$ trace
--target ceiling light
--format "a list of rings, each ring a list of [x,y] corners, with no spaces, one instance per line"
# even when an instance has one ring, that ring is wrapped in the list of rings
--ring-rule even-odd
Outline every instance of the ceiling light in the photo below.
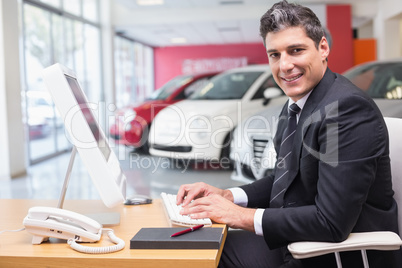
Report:
[[[164,4],[164,0],[137,0],[137,4],[140,5],[145,6],[158,5],[162,5]]]
[[[244,4],[244,1],[240,0],[236,0],[230,1],[231,0],[227,1],[220,1],[219,4],[222,5],[237,5]]]
[[[187,39],[183,37],[174,37],[176,38],[171,38],[170,41],[172,44],[180,44],[187,43]]]
[[[239,27],[221,27],[219,28],[218,26],[218,31],[221,32],[227,32],[240,31]]]

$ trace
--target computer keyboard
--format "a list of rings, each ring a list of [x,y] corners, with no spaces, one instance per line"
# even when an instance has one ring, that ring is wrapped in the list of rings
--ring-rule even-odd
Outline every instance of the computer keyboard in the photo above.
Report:
[[[166,209],[167,213],[169,219],[173,225],[177,225],[189,227],[202,224],[207,225],[212,225],[212,221],[208,218],[198,219],[193,219],[188,216],[184,215],[182,215],[178,212],[181,210],[181,205],[176,205],[176,195],[170,194],[169,194],[162,192],[161,195],[163,202],[164,205]]]

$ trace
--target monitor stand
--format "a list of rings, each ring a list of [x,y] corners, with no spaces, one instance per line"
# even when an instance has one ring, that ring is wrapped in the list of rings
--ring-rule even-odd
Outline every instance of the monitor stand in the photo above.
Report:
[[[105,212],[103,213],[86,214],[86,216],[95,220],[101,224],[105,227],[110,226],[116,226],[120,224],[120,213],[116,212]],[[62,209],[63,207],[64,202],[66,193],[71,175],[72,170],[77,152],[77,150],[76,146],[73,146],[71,154],[63,185],[60,197],[58,203],[57,208],[58,208]]]

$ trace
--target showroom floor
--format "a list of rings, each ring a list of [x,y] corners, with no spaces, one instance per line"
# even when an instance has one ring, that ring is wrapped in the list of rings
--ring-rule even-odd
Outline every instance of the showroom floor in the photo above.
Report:
[[[241,183],[230,179],[231,171],[223,170],[217,170],[213,168],[205,168],[202,164],[197,167],[191,167],[186,164],[178,167],[177,163],[173,163],[168,159],[155,157],[138,153],[130,150],[124,147],[118,147],[114,149],[120,161],[122,168],[126,175],[127,179],[127,196],[138,194],[147,195],[158,199],[161,192],[176,193],[180,185],[193,182],[202,181],[220,188],[226,188],[241,185]],[[70,156],[68,153],[31,166],[28,170],[28,175],[10,180],[0,180],[0,199],[57,199],[59,198]],[[83,165],[78,155],[75,160],[70,181],[66,195],[66,199],[98,199],[100,198],[89,177],[88,173]]]

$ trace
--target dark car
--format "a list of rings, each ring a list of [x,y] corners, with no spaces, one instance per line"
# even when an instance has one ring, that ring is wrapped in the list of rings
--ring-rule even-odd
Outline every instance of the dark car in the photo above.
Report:
[[[349,79],[353,83],[372,97],[380,109],[384,117],[395,117],[402,118],[402,58],[385,61],[375,61],[359,65],[345,72],[343,75]]]
[[[276,154],[272,141],[275,134],[278,117],[283,105],[269,106],[269,108],[244,120],[241,127],[237,128],[234,133],[231,145],[231,158],[234,162],[235,169],[231,177],[232,179],[247,182],[260,179],[267,175],[273,170],[276,160]],[[393,117],[402,118],[402,58],[393,60],[369,62],[353,67],[342,74],[353,83],[372,97],[384,117]]]
[[[203,73],[205,74],[185,75],[181,75],[176,77],[169,81],[159,89],[154,92],[151,96],[138,106],[131,106],[118,110],[115,115],[115,122],[110,128],[110,137],[114,139],[117,143],[132,147],[141,149],[147,153],[149,149],[148,146],[148,135],[150,126],[153,120],[160,110],[170,105],[187,98],[193,93],[207,84],[210,78],[216,75],[218,73]]]

